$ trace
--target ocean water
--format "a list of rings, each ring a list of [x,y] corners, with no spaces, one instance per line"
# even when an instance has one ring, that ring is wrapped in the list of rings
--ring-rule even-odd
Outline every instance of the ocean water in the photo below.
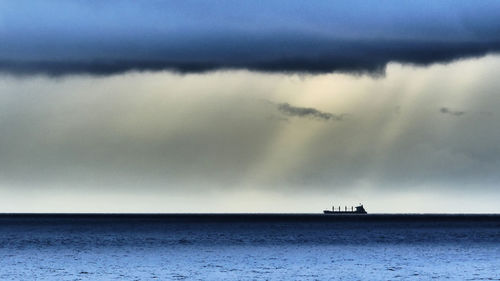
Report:
[[[500,280],[500,215],[363,215],[332,216],[320,215],[239,215],[0,215],[0,280],[432,280]]]

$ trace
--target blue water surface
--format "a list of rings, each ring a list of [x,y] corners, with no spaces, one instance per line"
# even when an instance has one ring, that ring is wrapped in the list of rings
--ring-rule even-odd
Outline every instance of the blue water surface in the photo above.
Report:
[[[250,214],[212,215],[18,215],[0,215],[0,280],[267,280],[427,280],[431,279],[468,280],[500,280],[500,215],[342,215],[260,215]]]

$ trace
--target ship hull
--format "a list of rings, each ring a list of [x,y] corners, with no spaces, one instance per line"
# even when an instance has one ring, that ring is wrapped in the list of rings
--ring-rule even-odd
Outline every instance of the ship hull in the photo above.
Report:
[[[368,213],[366,212],[348,211],[336,211],[324,210],[323,213],[329,215],[363,215]]]

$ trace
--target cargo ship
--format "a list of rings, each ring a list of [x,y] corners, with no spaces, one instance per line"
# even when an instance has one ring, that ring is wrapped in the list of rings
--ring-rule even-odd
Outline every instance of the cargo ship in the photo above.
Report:
[[[360,205],[355,207],[351,207],[349,211],[346,205],[343,211],[339,205],[338,209],[335,209],[335,207],[333,205],[332,210],[324,210],[323,213],[325,214],[332,215],[351,214],[355,215],[360,214],[368,214],[361,203]]]

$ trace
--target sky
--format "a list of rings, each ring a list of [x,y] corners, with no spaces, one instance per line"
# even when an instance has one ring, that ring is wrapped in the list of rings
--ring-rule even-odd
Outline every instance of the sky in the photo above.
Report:
[[[78,1],[0,1],[0,212],[273,212],[290,213],[319,212],[332,206],[364,204],[368,212],[435,213],[500,212],[500,172],[500,111],[500,81],[496,70],[500,69],[500,22],[496,13],[500,7],[498,1],[288,1],[284,7],[282,1]]]

